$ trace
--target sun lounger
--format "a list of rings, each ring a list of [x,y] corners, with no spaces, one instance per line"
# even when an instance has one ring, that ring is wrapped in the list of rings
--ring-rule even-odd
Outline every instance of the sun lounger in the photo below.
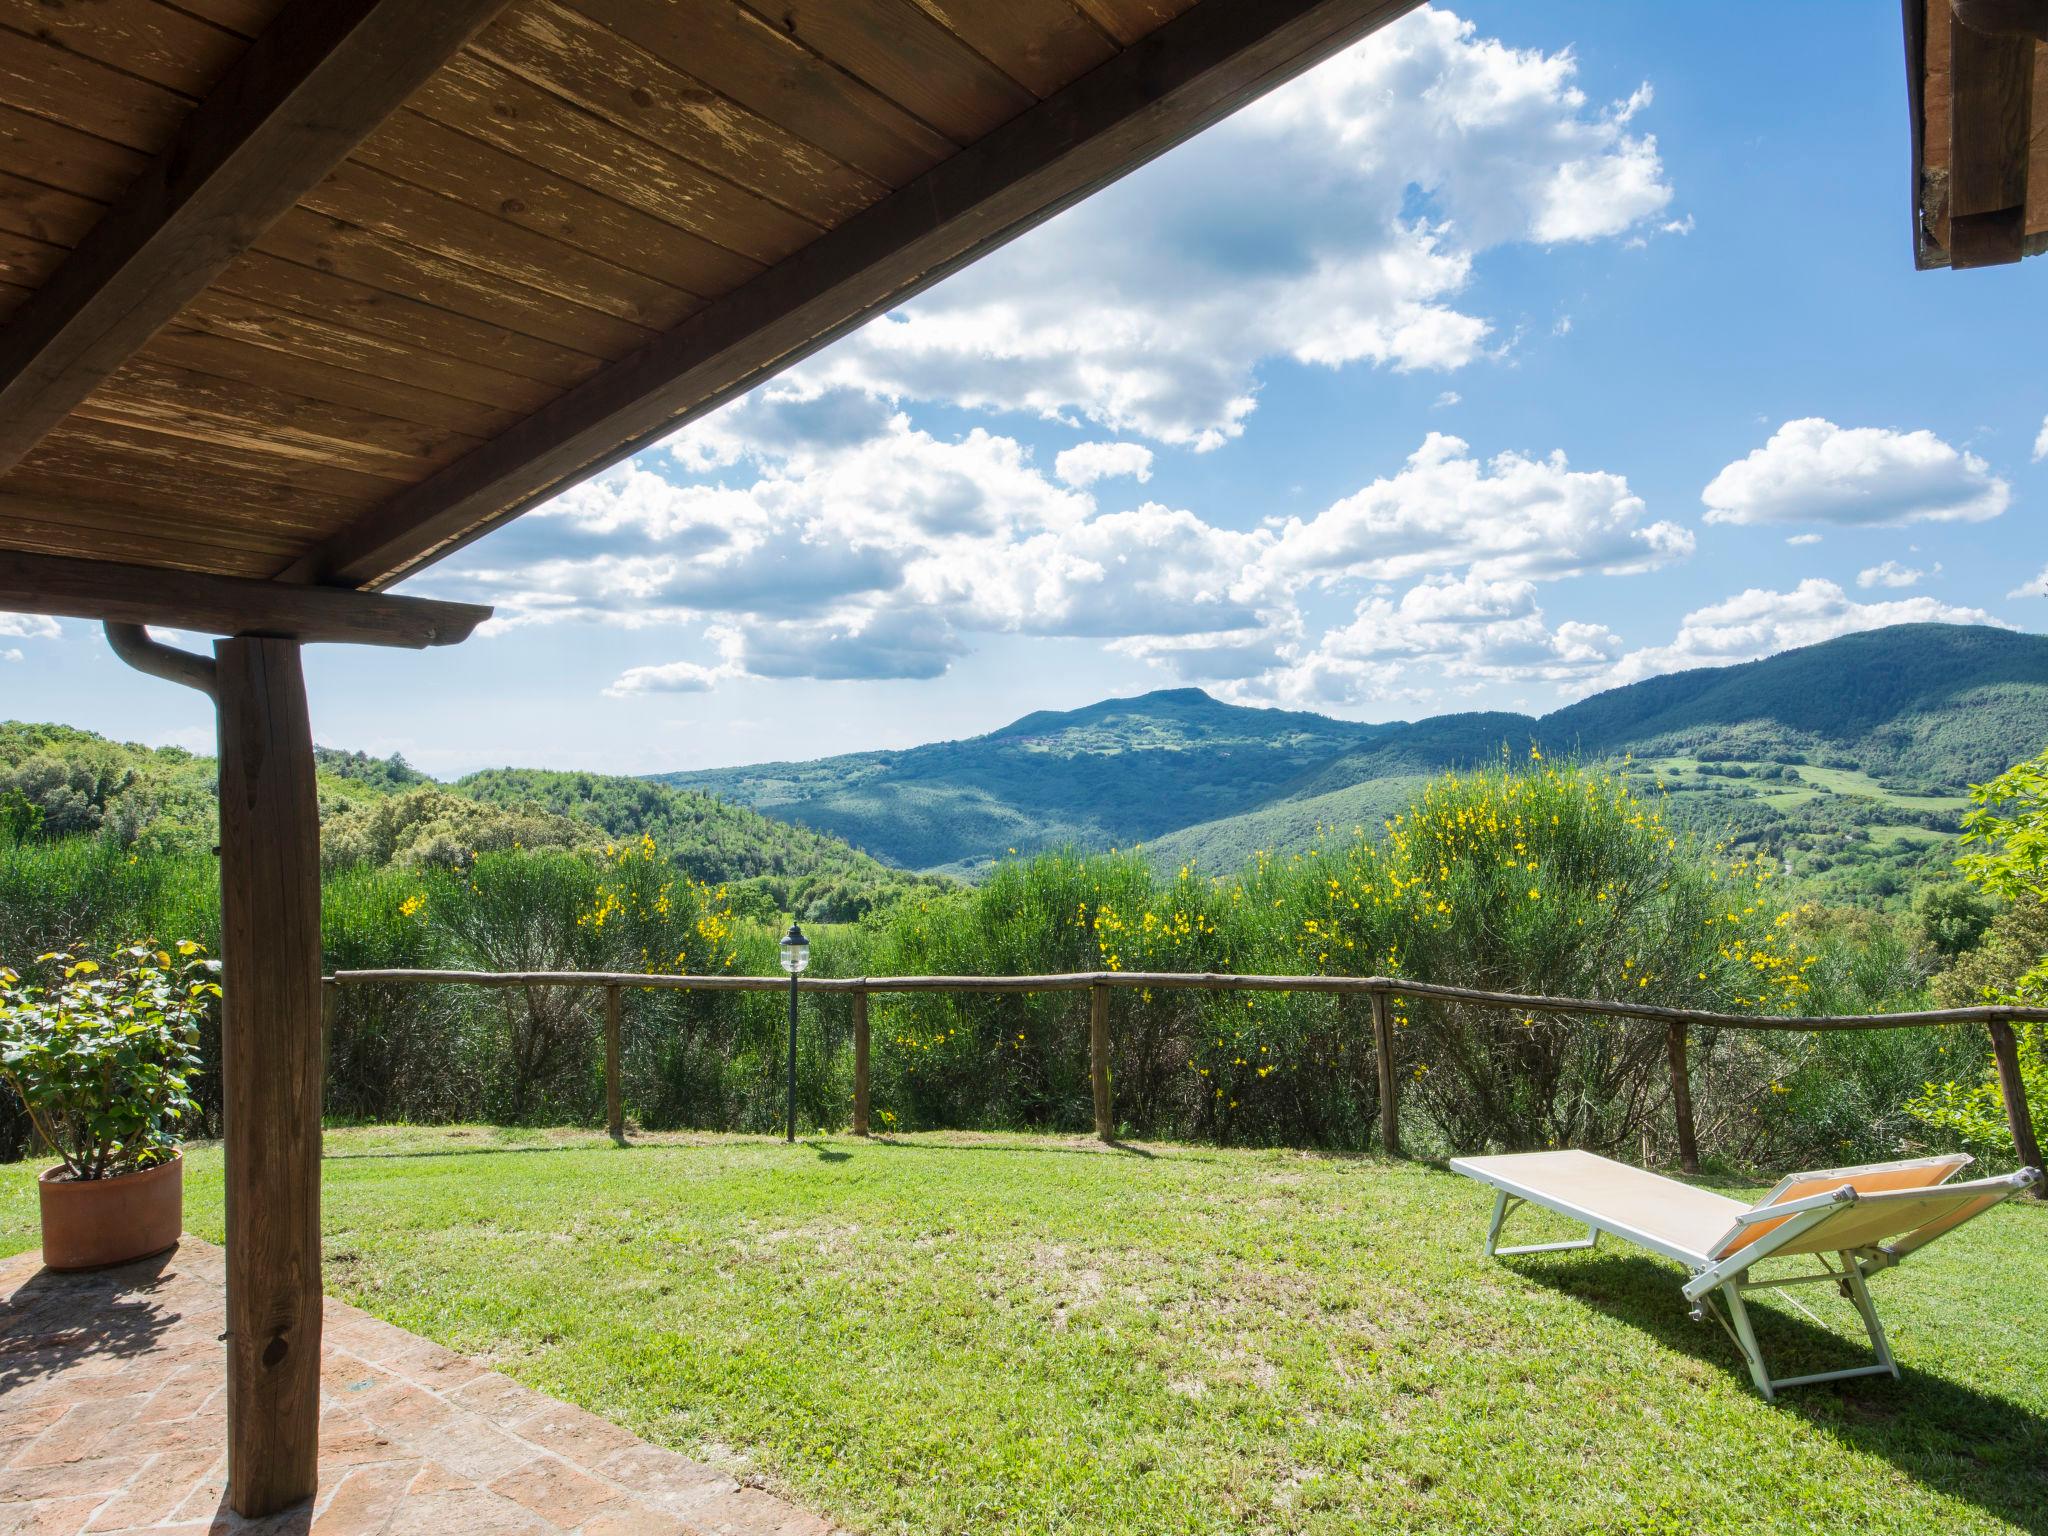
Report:
[[[1682,1290],[1696,1322],[1712,1314],[1743,1353],[1758,1389],[1768,1401],[1783,1387],[1898,1371],[1870,1297],[1867,1280],[1943,1234],[2040,1181],[2042,1174],[2031,1167],[2006,1176],[1950,1183],[1972,1160],[1963,1154],[1792,1175],[1753,1206],[1584,1151],[1568,1150],[1453,1159],[1448,1167],[1498,1191],[1484,1250],[1487,1257],[1590,1249],[1603,1232],[1684,1264],[1692,1273]],[[1774,1380],[1769,1374],[1743,1302],[1743,1292],[1811,1283],[1832,1283],[1858,1309],[1877,1357],[1873,1365]],[[1498,1241],[1507,1215],[1524,1203],[1541,1206],[1587,1226],[1584,1239],[1501,1248]],[[1753,1279],[1750,1271],[1766,1259],[1810,1256],[1820,1269],[1779,1278]]]

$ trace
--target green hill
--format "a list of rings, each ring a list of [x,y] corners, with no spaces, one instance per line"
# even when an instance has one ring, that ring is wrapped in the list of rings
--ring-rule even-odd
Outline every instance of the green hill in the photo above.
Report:
[[[1392,728],[1336,720],[1313,714],[1243,708],[1220,703],[1198,689],[1181,689],[1105,701],[1071,712],[1033,713],[989,735],[904,750],[658,776],[661,782],[709,793],[829,833],[909,868],[971,870],[1005,854],[1064,844],[1126,846],[1196,823],[1255,809],[1296,793],[1307,776],[1343,753],[1359,750]]]
[[[1378,725],[1227,705],[1190,688],[1028,716],[986,736],[901,750],[658,777],[830,833],[903,867],[973,872],[1012,849],[1144,843],[1161,862],[1231,868],[1254,850],[1299,848],[1321,828],[1373,823],[1404,803],[1419,776],[1538,744],[1549,753],[1622,760],[1672,789],[1674,818],[1704,831],[1765,847],[1819,874],[1935,858],[1929,848],[1953,829],[1960,791],[2048,744],[2048,638],[1983,627],[1925,624],[1855,634],[1750,663],[1672,674],[1602,693],[1545,716],[1472,712]]]
[[[883,864],[834,837],[707,796],[626,776],[516,769],[488,770],[444,786],[395,757],[384,759],[322,747],[315,749],[325,866],[447,864],[481,851],[521,848],[591,849],[648,835],[682,873],[730,887],[735,908],[765,916],[788,910],[807,918],[842,920],[931,881]],[[199,854],[216,842],[216,762],[209,756],[114,741],[68,726],[0,722],[0,838],[103,837],[130,848]]]

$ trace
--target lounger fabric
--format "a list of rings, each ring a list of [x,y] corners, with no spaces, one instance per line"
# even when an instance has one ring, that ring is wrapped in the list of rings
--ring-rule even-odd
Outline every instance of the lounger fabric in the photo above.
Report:
[[[1512,1186],[1509,1193],[1556,1210],[1571,1206],[1570,1215],[1583,1210],[1603,1217],[1600,1225],[1622,1237],[1633,1231],[1655,1238],[1673,1253],[1705,1263],[1713,1245],[1730,1231],[1736,1217],[1752,1208],[1746,1203],[1577,1149],[1453,1159],[1451,1169],[1499,1188]]]
[[[1483,1252],[1491,1258],[1591,1248],[1605,1232],[1686,1264],[1692,1273],[1681,1289],[1696,1319],[1718,1320],[1744,1354],[1759,1391],[1770,1400],[1781,1387],[1898,1371],[1868,1290],[1868,1279],[1956,1227],[2040,1181],[2039,1169],[1961,1183],[1949,1182],[1972,1161],[1961,1154],[1791,1175],[1753,1206],[1580,1150],[1452,1159],[1450,1169],[1496,1189],[1497,1197]],[[1742,1298],[1746,1291],[1815,1283],[1834,1284],[1859,1312],[1876,1354],[1876,1364],[1777,1380],[1770,1376]],[[1505,1218],[1523,1203],[1536,1204],[1587,1225],[1585,1239],[1503,1248],[1497,1245]],[[1813,1258],[1818,1271],[1753,1279],[1751,1268],[1772,1259]]]

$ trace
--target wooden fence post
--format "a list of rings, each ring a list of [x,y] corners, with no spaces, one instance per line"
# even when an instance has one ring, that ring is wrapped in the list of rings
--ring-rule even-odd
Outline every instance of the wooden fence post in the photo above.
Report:
[[[1110,989],[1105,985],[1097,984],[1090,987],[1090,1054],[1095,1128],[1098,1138],[1107,1143],[1115,1140],[1111,1093],[1109,1019]]]
[[[1683,1022],[1674,1019],[1667,1025],[1667,1048],[1671,1078],[1671,1091],[1681,1172],[1694,1175],[1700,1171],[1689,1077],[1686,1028]]]
[[[1369,994],[1379,1090],[1380,1141],[1383,1153],[1392,1157],[1399,1154],[1398,1104],[1394,1055],[1394,1035],[1388,997],[1384,991],[1376,990]]]
[[[622,1001],[620,987],[613,985],[604,988],[607,1116],[608,1132],[614,1142],[622,1146],[625,1142],[621,1082],[621,1065]]]
[[[854,1089],[853,1134],[860,1136],[870,1135],[870,1053],[869,994],[863,989],[854,992],[852,998],[852,1016],[854,1043]]]
[[[2043,1168],[2042,1154],[2035,1132],[2019,1063],[2016,1033],[2010,1020],[1995,1020],[1988,1024],[2000,1089],[2019,1160],[2023,1166]],[[2038,1198],[2048,1198],[2038,1184],[2034,1192]]]
[[[330,1071],[333,1032],[338,1013],[340,988],[338,984],[323,979],[321,991],[321,1065],[324,1097],[324,1086]]]

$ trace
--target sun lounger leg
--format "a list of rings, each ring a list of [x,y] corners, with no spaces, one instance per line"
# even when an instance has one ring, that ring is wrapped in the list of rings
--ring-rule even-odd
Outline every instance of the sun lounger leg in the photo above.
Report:
[[[1525,1202],[1520,1198],[1499,1190],[1483,1251],[1486,1257],[1501,1257],[1586,1250],[1597,1246],[1598,1230],[1589,1225],[1587,1237],[1575,1240],[1500,1248],[1498,1241],[1506,1216]]]
[[[1738,1285],[1731,1281],[1720,1288],[1727,1305],[1737,1342],[1744,1354],[1754,1381],[1766,1401],[1775,1401],[1775,1389],[1768,1372]]]
[[[1866,1278],[1855,1255],[1844,1251],[1839,1256],[1850,1298],[1863,1318],[1880,1367],[1886,1368],[1895,1379],[1900,1375],[1869,1291]]]
[[[1504,1191],[1498,1191],[1497,1197],[1483,1251],[1486,1257],[1495,1257],[1498,1238],[1509,1209],[1510,1196]]]

